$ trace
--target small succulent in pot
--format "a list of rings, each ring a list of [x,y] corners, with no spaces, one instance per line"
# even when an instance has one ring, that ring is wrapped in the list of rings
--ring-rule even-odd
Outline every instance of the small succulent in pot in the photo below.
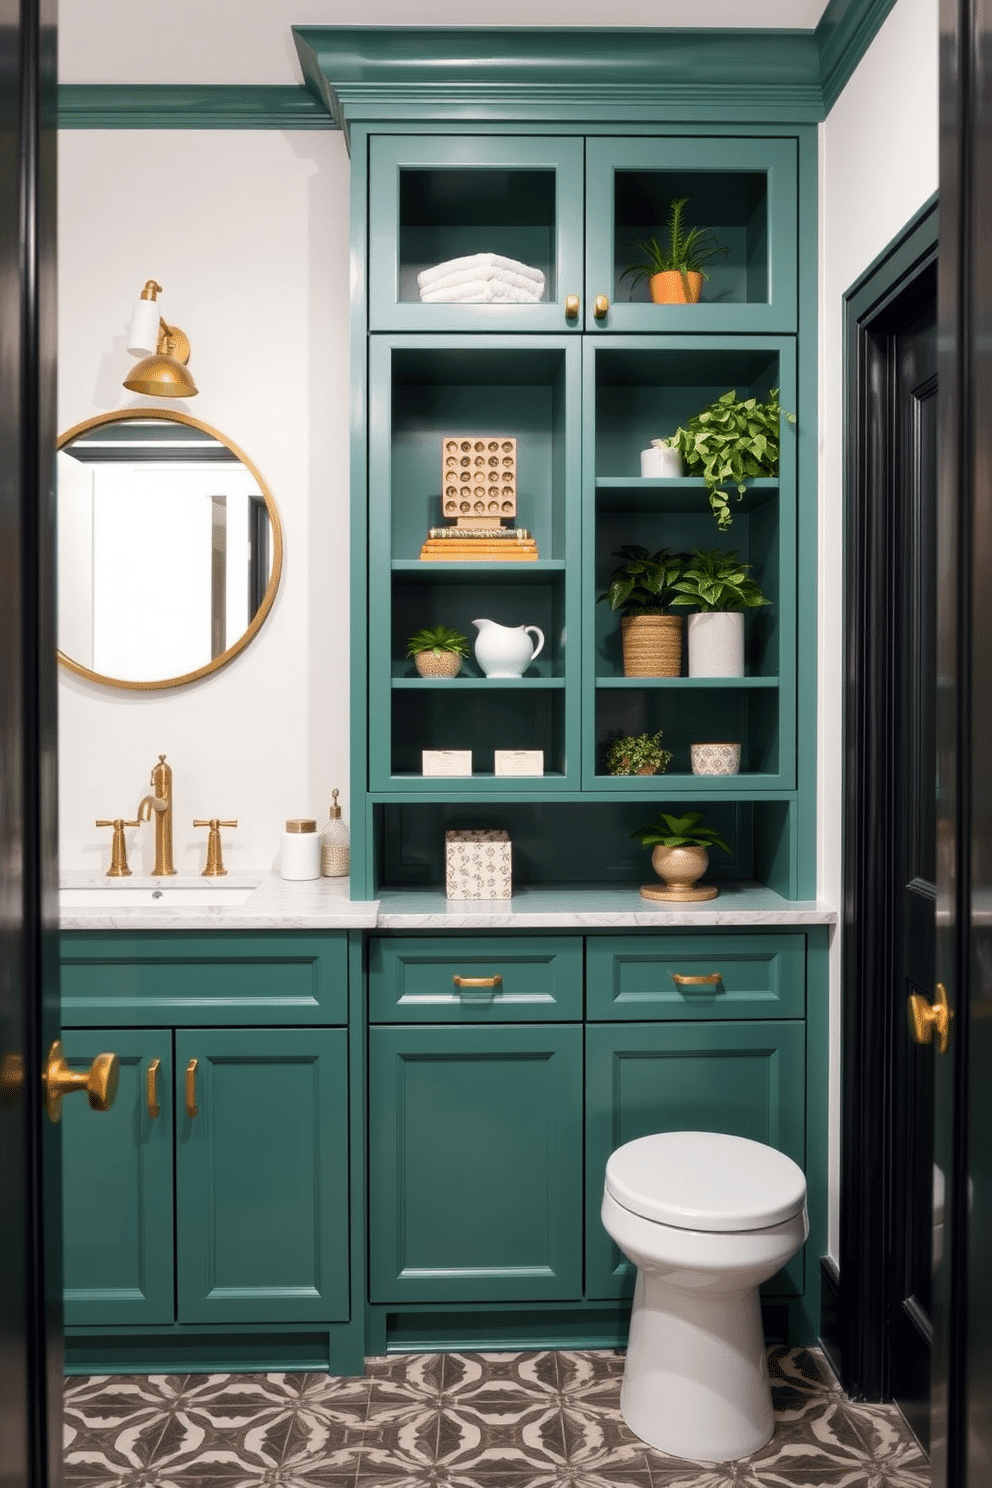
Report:
[[[692,811],[678,817],[662,812],[657,819],[635,830],[631,836],[652,849],[652,866],[664,885],[650,885],[641,887],[641,897],[674,901],[701,901],[716,897],[718,889],[711,885],[697,886],[697,881],[706,871],[709,861],[707,848],[717,845],[730,855],[731,850],[715,828],[704,826],[702,813]]]
[[[410,637],[407,643],[406,655],[413,658],[417,671],[421,676],[431,678],[452,678],[458,675],[463,659],[470,655],[468,639],[463,633],[444,625],[423,628]]]
[[[648,281],[652,300],[656,303],[695,303],[699,299],[702,281],[709,277],[703,266],[714,258],[728,253],[728,247],[719,244],[712,230],[685,226],[684,217],[689,198],[680,198],[670,202],[667,226],[667,241],[663,246],[654,235],[633,240],[632,246],[641,256],[641,261],[626,268],[621,275],[621,280],[630,278],[635,285],[644,279]]]
[[[661,747],[662,731],[651,735],[621,736],[614,740],[606,751],[605,762],[607,773],[613,776],[648,776],[664,773],[673,758],[671,752]]]

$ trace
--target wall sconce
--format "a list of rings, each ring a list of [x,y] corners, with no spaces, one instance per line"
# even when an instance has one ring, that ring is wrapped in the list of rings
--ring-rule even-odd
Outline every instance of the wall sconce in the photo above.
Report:
[[[184,332],[177,327],[168,325],[160,316],[157,297],[162,287],[150,279],[145,285],[133,310],[127,340],[127,349],[131,354],[142,358],[122,385],[132,392],[159,397],[187,397],[197,394],[198,390],[186,365],[190,355],[190,343]]]

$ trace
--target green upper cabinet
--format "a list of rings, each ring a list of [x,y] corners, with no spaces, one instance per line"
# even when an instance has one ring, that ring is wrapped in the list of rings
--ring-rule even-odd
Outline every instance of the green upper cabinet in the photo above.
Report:
[[[463,136],[376,137],[371,141],[369,302],[371,330],[455,330],[556,332],[581,329],[581,310],[566,314],[566,298],[582,296],[583,210],[583,139],[479,135]],[[421,302],[418,275],[439,265],[483,252],[525,264],[545,276],[540,300],[524,303]],[[436,285],[433,294],[448,295],[448,286]]]
[[[792,332],[797,328],[797,149],[793,138],[661,137],[646,138],[600,138],[587,140],[585,330],[600,332]],[[663,249],[667,246],[670,207],[676,200],[685,200],[684,226],[708,230],[726,252],[708,262],[698,305],[653,305],[647,281],[624,277],[624,270],[642,260],[634,242],[655,238]],[[599,298],[610,301],[605,310]]]

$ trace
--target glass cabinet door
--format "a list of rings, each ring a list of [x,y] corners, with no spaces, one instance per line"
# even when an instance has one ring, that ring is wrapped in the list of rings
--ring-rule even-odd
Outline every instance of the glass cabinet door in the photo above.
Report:
[[[481,136],[381,136],[371,140],[369,210],[369,324],[371,331],[579,331],[582,325],[583,139]]]
[[[602,138],[587,140],[587,207],[585,329],[597,332],[795,332],[797,297],[797,141],[785,138],[665,137],[634,139]],[[628,272],[651,259],[641,246],[654,238],[663,251],[669,247],[673,203],[683,201],[682,233],[695,228],[713,235],[706,241],[722,250],[702,264],[704,274],[698,303],[653,303],[649,278]]]

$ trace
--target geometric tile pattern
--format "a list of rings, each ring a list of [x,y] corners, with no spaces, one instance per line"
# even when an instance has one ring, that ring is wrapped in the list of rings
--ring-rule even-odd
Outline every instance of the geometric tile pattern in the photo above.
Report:
[[[68,1379],[65,1391],[65,1488],[928,1488],[929,1465],[896,1407],[849,1403],[817,1350],[771,1348],[768,1363],[776,1414],[775,1436],[764,1449],[735,1463],[709,1466],[668,1456],[646,1446],[627,1429],[618,1410],[623,1351],[411,1354],[369,1359],[362,1379],[318,1373],[110,1376]]]

